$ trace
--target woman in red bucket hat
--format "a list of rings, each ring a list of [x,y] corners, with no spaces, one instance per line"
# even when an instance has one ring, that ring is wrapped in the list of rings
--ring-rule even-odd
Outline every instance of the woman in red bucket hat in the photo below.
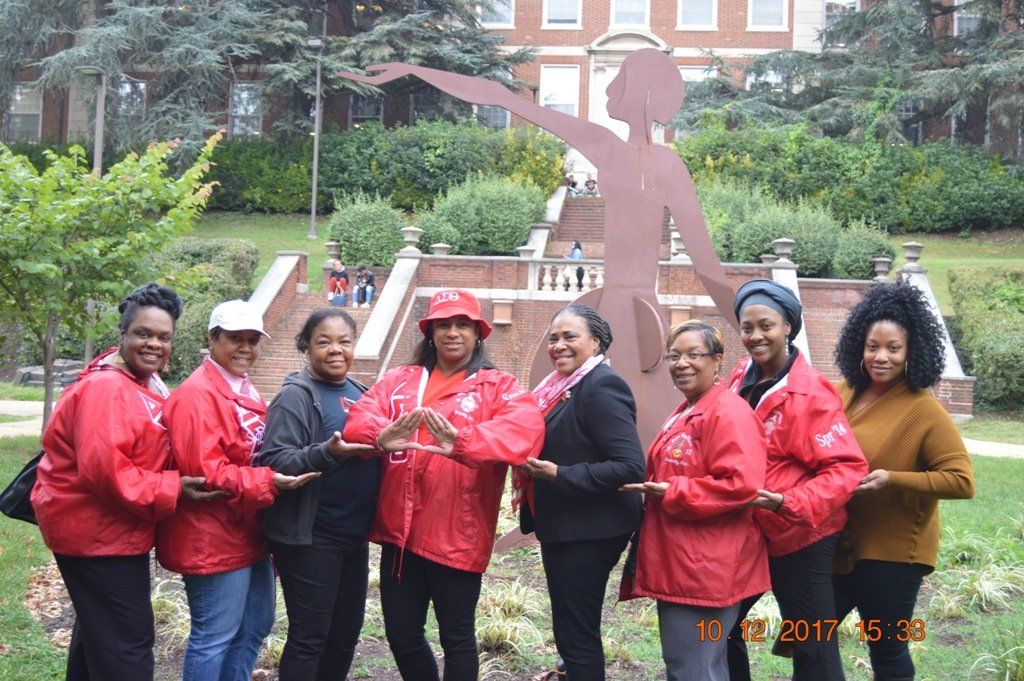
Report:
[[[483,345],[492,328],[481,315],[479,301],[466,290],[448,289],[433,294],[427,315],[417,322],[424,335],[409,363],[386,372],[350,411],[344,434],[345,441],[375,445],[384,459],[378,508],[369,539],[382,545],[380,589],[387,639],[404,680],[438,680],[438,668],[424,632],[428,606],[432,600],[444,653],[445,681],[476,680],[479,666],[475,630],[475,608],[495,538],[498,510],[508,466],[521,465],[541,451],[545,427],[534,394],[523,389],[513,376],[492,367]]]

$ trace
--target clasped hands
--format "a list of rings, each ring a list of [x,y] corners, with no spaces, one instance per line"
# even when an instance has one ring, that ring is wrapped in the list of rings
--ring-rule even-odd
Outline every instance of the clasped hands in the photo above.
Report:
[[[377,438],[378,449],[390,452],[395,452],[413,449],[441,455],[447,457],[451,457],[459,430],[442,415],[430,407],[418,407],[398,418],[381,431]],[[434,445],[424,445],[412,439],[421,424],[426,426],[428,432],[435,441]]]

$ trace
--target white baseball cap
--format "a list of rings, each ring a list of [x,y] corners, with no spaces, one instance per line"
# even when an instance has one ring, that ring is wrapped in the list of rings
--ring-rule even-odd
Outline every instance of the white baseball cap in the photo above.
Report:
[[[264,331],[262,315],[254,305],[248,302],[240,300],[230,300],[217,305],[211,313],[208,330],[218,327],[226,331],[232,331],[255,330],[269,339],[269,335]]]

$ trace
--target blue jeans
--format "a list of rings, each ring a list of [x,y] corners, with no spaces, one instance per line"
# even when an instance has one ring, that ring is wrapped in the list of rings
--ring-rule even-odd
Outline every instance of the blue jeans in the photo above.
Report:
[[[183,576],[191,614],[191,629],[184,659],[182,681],[249,681],[261,647],[274,622],[275,598],[274,572],[269,557],[264,557],[253,565],[236,570],[213,574]]]
[[[375,291],[375,286],[371,285],[367,285],[369,286],[357,288],[355,293],[354,302],[362,304],[369,304],[372,300],[373,295]]]

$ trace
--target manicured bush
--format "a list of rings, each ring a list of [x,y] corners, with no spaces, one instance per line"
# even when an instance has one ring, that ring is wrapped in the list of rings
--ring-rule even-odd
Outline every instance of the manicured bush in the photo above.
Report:
[[[307,138],[270,139],[261,137],[240,137],[222,142],[214,152],[210,178],[218,183],[211,196],[210,207],[225,210],[253,212],[302,212],[310,208],[312,145]]]
[[[826,277],[830,275],[832,258],[841,232],[841,226],[824,207],[806,203],[795,206],[774,201],[768,201],[758,210],[749,215],[744,221],[734,224],[726,239],[730,245],[731,259],[736,262],[759,262],[762,254],[773,252],[773,241],[780,238],[791,238],[796,242],[792,258],[799,266],[799,275],[803,277]]]
[[[837,278],[854,279],[871,279],[875,274],[872,258],[883,257],[895,258],[895,249],[888,241],[884,232],[863,222],[857,222],[850,225],[840,234],[832,261],[832,275]]]
[[[995,267],[984,269],[954,269],[949,272],[949,286],[956,313],[955,323],[961,334],[961,356],[967,359],[967,370],[977,377],[975,396],[980,404],[1001,409],[1024,410],[1024,344],[1019,343],[1024,331],[1024,269],[1009,267]]]
[[[675,147],[696,178],[705,182],[728,178],[749,182],[784,200],[812,199],[831,206],[834,216],[845,224],[863,220],[876,224],[892,233],[916,231],[966,231],[1024,224],[1024,183],[1000,158],[976,146],[934,142],[914,147],[907,144],[885,144],[870,140],[859,145],[843,139],[813,137],[801,126],[731,130],[713,125],[697,134],[679,140]]]
[[[501,178],[476,178],[452,189],[436,201],[433,211],[422,217],[418,224],[424,231],[420,242],[428,245],[441,241],[452,245],[452,253],[471,255],[513,255],[517,247],[525,243],[531,224],[544,218],[546,198],[535,185]]]
[[[389,268],[394,262],[396,252],[404,245],[400,229],[406,225],[403,213],[391,206],[388,200],[379,196],[371,197],[361,192],[338,201],[329,226],[331,237],[340,243],[340,256],[342,261],[350,265],[384,266]]]
[[[320,147],[320,159],[318,183],[325,195],[336,201],[342,197],[359,193],[387,195],[390,191],[390,165],[386,159],[389,131],[378,123],[368,123],[344,132],[333,131],[323,135]]]
[[[719,258],[726,261],[736,261],[732,241],[732,235],[735,225],[741,224],[747,221],[749,217],[763,208],[768,200],[763,189],[750,183],[726,177],[697,182],[697,192],[710,234]]]
[[[551,196],[562,183],[565,175],[564,158],[566,151],[565,143],[540,129],[531,126],[526,128],[509,128],[505,133],[503,145],[498,163],[498,171],[504,176],[519,181],[525,181],[534,184],[546,196]]]

